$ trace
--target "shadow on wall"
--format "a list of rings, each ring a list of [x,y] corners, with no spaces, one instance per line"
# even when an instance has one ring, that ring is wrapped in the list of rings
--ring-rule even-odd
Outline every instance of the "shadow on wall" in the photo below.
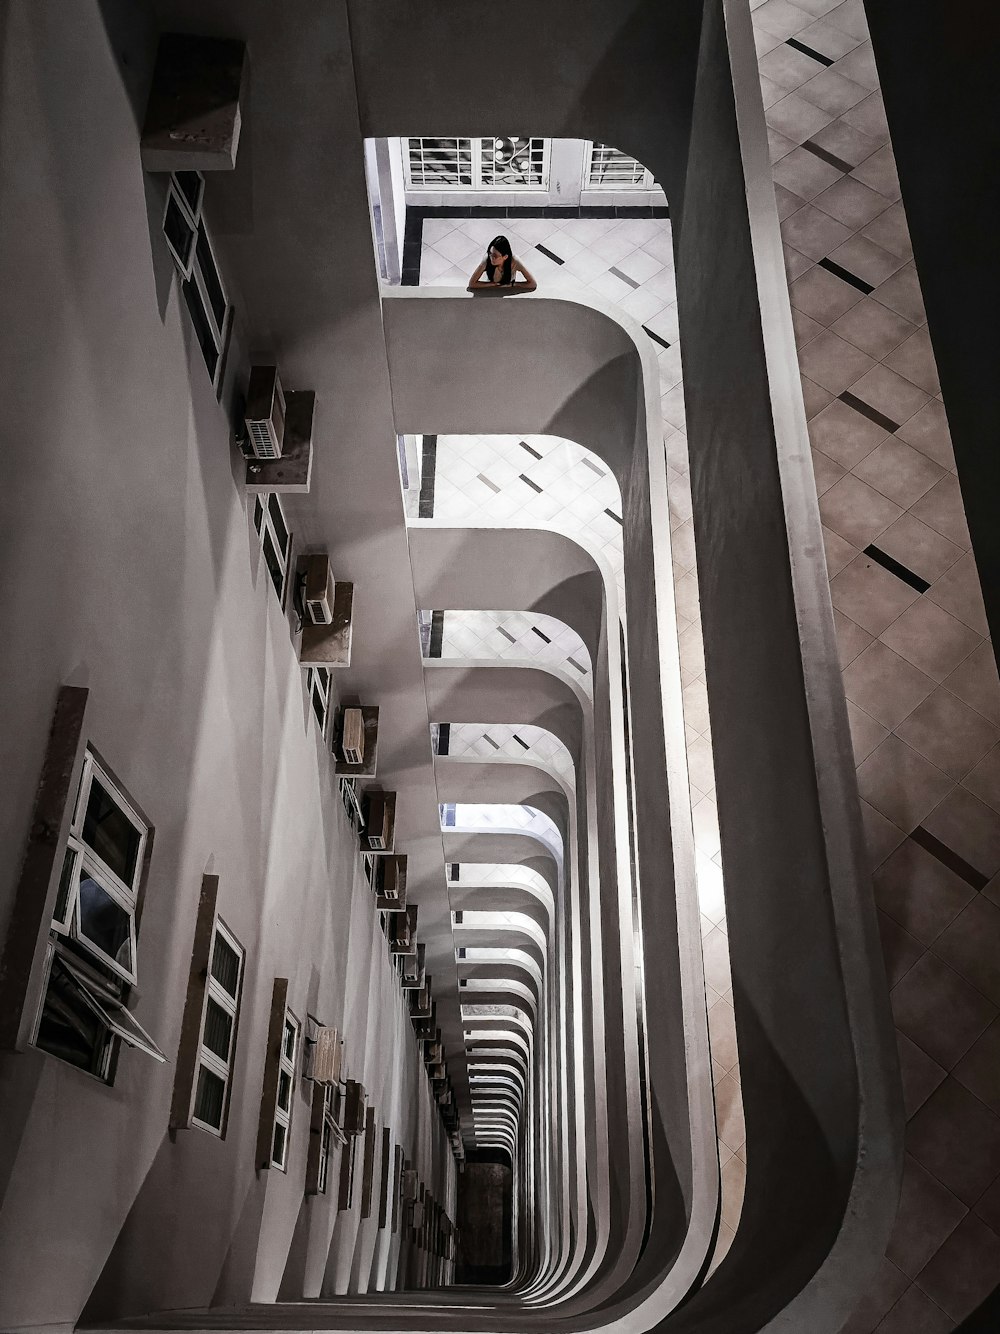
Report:
[[[461,1284],[499,1285],[509,1282],[512,1276],[512,1204],[513,1178],[508,1156],[500,1152],[480,1150],[468,1152],[465,1171],[459,1182],[457,1218],[461,1241],[455,1281]]]

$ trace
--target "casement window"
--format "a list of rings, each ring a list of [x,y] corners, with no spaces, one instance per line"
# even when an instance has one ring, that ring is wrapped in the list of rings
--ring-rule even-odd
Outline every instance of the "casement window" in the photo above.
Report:
[[[318,666],[307,669],[307,687],[313,712],[320,727],[321,734],[325,737],[329,718],[332,679],[330,670],[325,667]]]
[[[651,172],[635,159],[611,146],[599,143],[591,143],[588,147],[586,182],[585,189],[599,191],[643,190],[648,191],[657,188]]]
[[[163,229],[168,248],[180,275],[183,294],[203,357],[214,387],[218,389],[221,378],[225,348],[232,321],[232,309],[227,298],[202,211],[204,181],[200,173],[188,171],[171,174],[163,220]]]
[[[342,1097],[336,1084],[316,1084],[313,1089],[310,1144],[306,1175],[306,1194],[326,1194],[330,1185],[332,1164],[337,1147],[346,1143],[338,1118],[338,1105]]]
[[[137,983],[137,907],[151,828],[89,749],[85,755],[65,850],[45,958],[44,987],[32,1039],[35,1046],[110,1083],[119,1040],[163,1062],[165,1056],[126,1007],[130,985]]]
[[[278,497],[275,493],[257,494],[254,499],[253,520],[255,529],[261,540],[263,557],[272,584],[281,606],[283,606],[288,579],[289,560],[291,549],[291,535]]]
[[[361,800],[357,785],[357,780],[352,778],[340,778],[340,790],[343,803],[352,827],[360,831],[364,828],[364,817]]]
[[[406,183],[411,189],[432,191],[449,190],[529,190],[546,191],[549,186],[550,139],[541,137],[502,136],[494,137],[408,138],[405,142]]]
[[[292,1101],[296,1078],[300,1025],[291,1011],[286,1010],[285,1014],[279,1062],[278,1082],[271,1155],[271,1166],[286,1171],[288,1154],[288,1141],[291,1133]]]
[[[203,1013],[197,1061],[197,1072],[192,1118],[192,1124],[221,1137],[224,1133],[229,1105],[240,1003],[246,954],[237,940],[221,921],[215,923],[205,990]]]

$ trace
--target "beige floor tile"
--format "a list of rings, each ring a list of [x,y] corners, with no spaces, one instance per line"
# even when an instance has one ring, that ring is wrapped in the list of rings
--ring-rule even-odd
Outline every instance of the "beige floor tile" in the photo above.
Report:
[[[813,142],[827,151],[853,167],[870,157],[879,147],[878,141],[855,128],[842,119],[837,119],[813,136]]]
[[[843,671],[872,641],[872,636],[842,613],[834,609],[834,621],[838,644],[840,663]]]
[[[919,958],[893,988],[890,997],[896,1026],[946,1070],[951,1070],[998,1015],[997,1007],[929,950]]]
[[[816,206],[853,229],[860,229],[885,210],[885,197],[849,176],[845,176],[815,197],[814,202]],[[850,119],[849,112],[845,119]]]
[[[862,41],[869,41],[869,33],[863,0],[844,0],[844,2],[827,13],[826,18],[827,22],[835,26],[847,34],[857,38]]]
[[[977,633],[925,595],[914,600],[881,634],[883,642],[937,682],[943,682],[978,646],[981,641]]]
[[[939,686],[897,728],[898,735],[955,781],[963,780],[1000,741],[1000,729],[987,722],[982,716],[961,701],[943,686]],[[996,794],[1000,800],[1000,786]],[[972,791],[975,787],[967,783]]]
[[[722,1168],[722,1198],[721,1209],[723,1222],[735,1229],[738,1225],[743,1205],[746,1181],[746,1164],[738,1154],[734,1154]]]
[[[872,298],[866,297],[837,319],[832,326],[834,332],[856,345],[878,361],[907,338],[917,328],[912,323]]]
[[[843,676],[847,697],[887,727],[894,728],[935,688],[935,682],[884,644],[876,640],[845,669]]]
[[[944,405],[936,399],[932,399],[897,430],[897,435],[949,471],[954,471],[955,465],[953,450]]]
[[[929,945],[943,932],[975,896],[975,891],[968,883],[911,838],[899,845],[874,876],[875,899],[880,909],[891,917],[922,944]]]
[[[873,91],[880,86],[871,43],[865,42],[837,61],[834,67],[847,77]],[[803,3],[800,7],[807,8]]]
[[[946,473],[933,488],[911,507],[916,516],[966,551],[971,546],[962,498],[957,478],[952,473]]]
[[[874,91],[866,99],[844,114],[843,119],[875,140],[881,145],[888,141],[888,130],[884,106],[880,92]]]
[[[996,811],[1000,812],[1000,744],[991,750],[963,779],[963,786]],[[992,732],[997,733],[999,729],[994,727]],[[975,717],[980,718],[979,714],[973,711]]]
[[[854,560],[858,554],[857,549],[839,535],[824,527],[822,530],[828,574],[831,579]]]
[[[861,550],[873,541],[903,513],[902,507],[855,475],[847,474],[820,494],[820,512],[825,526]]]
[[[801,349],[821,332],[824,327],[811,317],[793,306],[791,309],[793,329],[797,349]]]
[[[915,828],[944,797],[954,782],[935,765],[895,735],[888,735],[858,768],[858,786],[862,797],[899,828],[907,832]]]
[[[878,544],[881,549],[929,583],[933,583],[962,556],[961,548],[908,512],[902,515],[899,519],[880,535]]]
[[[970,1214],[959,1225],[917,1278],[917,1285],[955,1321],[961,1321],[971,1314],[1000,1282],[1000,1237],[974,1215]]]
[[[1000,1172],[1000,1119],[952,1077],[945,1079],[910,1122],[907,1134],[907,1150],[931,1173],[966,1204],[973,1205],[984,1190],[984,1183],[991,1182]]]
[[[955,1067],[954,1076],[959,1082],[983,1102],[995,1113],[1000,1115],[1000,1020],[995,1020]]]
[[[718,926],[713,926],[712,930],[705,936],[703,943],[703,953],[706,983],[720,995],[727,995],[731,986],[731,980],[728,939],[725,932]]]
[[[807,422],[831,403],[834,397],[829,391],[802,375],[801,382],[803,397],[803,401]]]
[[[813,266],[790,282],[789,288],[792,305],[826,327],[863,299],[863,293],[822,267]],[[867,356],[852,344],[847,344],[856,355],[853,359],[853,363],[866,367],[872,363],[857,360]],[[808,366],[802,364],[803,373],[810,374]],[[839,393],[842,386],[833,392]]]
[[[887,145],[858,166],[851,175],[890,200],[898,200],[900,196],[900,186],[894,157],[891,147]]]
[[[872,871],[879,867],[901,842],[905,839],[906,835],[866,802],[861,799],[860,804],[870,867]]]
[[[1000,908],[978,893],[934,943],[933,951],[995,1005],[1000,1005]]]
[[[785,93],[796,89],[814,76],[817,67],[814,59],[783,43],[759,59],[758,66],[760,74],[782,87]]]
[[[994,1230],[1000,1234],[1000,1174],[976,1202],[974,1206],[974,1212]]]
[[[836,398],[809,422],[809,432],[812,445],[847,469],[852,468],[889,436],[884,429],[842,401]]]
[[[908,1286],[908,1280],[897,1267],[883,1257],[880,1261],[878,1269],[862,1300],[843,1327],[839,1334],[871,1334],[900,1298]]]
[[[956,787],[922,823],[924,828],[985,877],[990,878],[1000,870],[1000,815],[963,787]]]
[[[1000,725],[1000,686],[995,659],[991,645],[987,642],[981,645],[945,679],[944,684],[961,699],[996,724]]]
[[[822,160],[808,150],[801,147],[794,147],[773,164],[772,174],[775,182],[802,200],[809,201],[829,186],[842,175],[838,168]]]
[[[896,1030],[896,1039],[899,1056],[905,1115],[907,1119],[914,1115],[946,1077],[946,1072],[907,1037]]]
[[[916,1284],[911,1284],[883,1320],[878,1324],[875,1334],[942,1334],[953,1329],[953,1321],[933,1301],[922,1292]]]
[[[893,1231],[886,1249],[886,1256],[911,1278],[915,1278],[967,1213],[969,1208],[920,1165],[912,1155],[905,1156],[901,1196]]]
[[[875,409],[898,424],[903,423],[927,402],[928,394],[888,368],[883,363],[870,370],[851,386],[851,392]]]
[[[816,486],[817,496],[822,497],[825,493],[845,476],[845,470],[841,465],[819,451],[815,449],[812,453],[813,470]]]
[[[901,267],[904,261],[897,256],[879,246],[870,239],[858,234],[838,247],[830,256],[833,261],[870,284],[876,286]]]
[[[914,265],[910,262],[878,286],[873,294],[876,299],[914,323],[921,324],[925,322],[926,316],[917,276]],[[884,238],[882,240],[876,235],[871,238],[889,248]],[[870,226],[865,230],[869,235],[874,229]]]
[[[924,455],[895,437],[889,437],[854,467],[854,474],[906,510],[944,475],[944,470]]]
[[[984,638],[989,636],[989,627],[986,616],[978,573],[973,554],[968,552],[952,565],[932,586],[928,593],[929,597]]]
[[[792,91],[765,111],[765,120],[768,126],[795,144],[801,144],[834,119],[834,114],[822,109]]]
[[[920,958],[924,952],[924,947],[891,917],[884,913],[878,912],[877,919],[887,983],[890,989],[897,985]]]
[[[797,88],[797,94],[834,116],[839,116],[863,100],[870,94],[869,90],[831,69],[827,68]]]
[[[815,22],[795,34],[800,41],[835,61],[846,54],[860,44],[862,39],[838,29],[823,19]]]
[[[892,622],[913,602],[921,595],[862,552],[859,556],[831,580],[831,592],[834,606],[873,635],[881,635]]]
[[[782,239],[803,254],[816,261],[828,255],[851,236],[850,229],[811,204],[807,204],[785,220],[781,226]]]
[[[920,328],[904,342],[885,357],[885,364],[930,394],[936,394],[940,389],[940,382],[928,331],[924,328]]]
[[[728,1001],[720,999],[709,1010],[708,1019],[712,1058],[723,1068],[723,1073],[727,1073],[737,1064],[738,1058],[737,1035],[735,1017],[732,1005]]]
[[[848,699],[847,708],[856,765],[862,763],[878,747],[888,734],[887,729]]]
[[[746,1139],[746,1130],[743,1109],[742,1094],[740,1084],[734,1073],[730,1071],[716,1086],[716,1111],[718,1126],[718,1137],[735,1152],[741,1148]]]
[[[912,260],[912,247],[902,202],[896,202],[875,218],[863,229],[862,234],[906,261]]]

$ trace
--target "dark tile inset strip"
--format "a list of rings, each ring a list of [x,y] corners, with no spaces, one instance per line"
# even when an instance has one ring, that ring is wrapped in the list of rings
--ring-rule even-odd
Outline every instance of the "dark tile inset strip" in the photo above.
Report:
[[[586,466],[594,472],[600,477],[606,476],[606,473],[588,458],[584,457],[579,461],[585,466]]]
[[[495,749],[499,751],[500,747],[499,743],[496,743],[488,734],[484,734],[484,739]]]
[[[838,396],[841,401],[862,415],[889,432],[895,432],[900,425],[895,422],[861,399],[845,390]]]
[[[525,741],[517,734],[513,734],[513,739],[519,744],[526,750],[530,750],[530,745]]]
[[[422,444],[421,483],[418,504],[418,518],[434,518],[437,435],[424,435]]]
[[[573,667],[583,674],[587,674],[587,668],[576,660],[574,657],[570,656],[567,660]]]
[[[508,632],[505,628],[498,626],[497,628],[498,632],[508,640],[512,644],[516,644],[517,642],[516,638]]]
[[[911,839],[940,861],[945,866],[963,879],[977,891],[981,891],[989,882],[989,878],[968,863],[950,848],[919,824],[910,834]]]
[[[559,265],[563,265],[565,261],[553,252],[541,244],[536,244],[535,248],[542,254]]]
[[[543,457],[542,454],[530,446],[523,440],[519,442],[520,446],[524,449],[536,459],[540,461]]]
[[[543,488],[523,474],[519,474],[519,479],[523,481],[538,493],[540,494],[543,492]]]
[[[670,348],[671,344],[648,328],[648,326],[643,325],[642,327],[649,337],[666,349]]]
[[[450,723],[439,723],[438,728],[438,755],[448,755],[450,744]]]
[[[868,296],[874,290],[874,286],[841,266],[826,256],[818,261],[818,265],[825,268],[829,272]]]
[[[532,631],[538,636],[547,644],[551,644],[551,638],[541,631],[538,627],[532,626]]]
[[[502,489],[483,474],[477,474],[477,478],[491,489],[495,493],[499,494]]]
[[[605,508],[604,513],[617,522],[618,524],[623,526],[623,518],[609,508]]]
[[[863,553],[922,595],[931,584],[872,543],[864,549]]]
[[[785,44],[806,55],[827,67],[834,64],[834,60],[811,47],[794,38],[788,38]]]
[[[431,612],[431,626],[428,653],[428,658],[440,658],[442,654],[445,612],[441,610]]]
[[[851,164],[838,157],[810,139],[806,141],[801,145],[819,159],[845,173],[849,173],[852,169]]]
[[[610,267],[609,272],[636,290],[640,285],[637,281],[633,279],[616,267]]]

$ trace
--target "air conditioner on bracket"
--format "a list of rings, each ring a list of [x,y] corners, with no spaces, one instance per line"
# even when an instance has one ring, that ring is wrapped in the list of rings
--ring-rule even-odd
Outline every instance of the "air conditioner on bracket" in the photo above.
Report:
[[[335,583],[328,557],[324,554],[313,554],[305,558],[305,583],[303,599],[306,613],[311,623],[317,625],[330,625],[333,620],[334,591]]]
[[[358,707],[348,707],[344,709],[341,748],[343,760],[347,763],[360,766],[364,760],[364,723],[362,709]]]
[[[247,430],[247,452],[254,458],[267,460],[280,458],[283,448],[285,425],[285,400],[276,366],[255,366],[251,369],[245,414],[245,422]]]
[[[307,1051],[305,1077],[319,1084],[336,1084],[340,1076],[342,1045],[337,1028],[319,1026],[315,1032],[315,1037],[307,1046]]]

